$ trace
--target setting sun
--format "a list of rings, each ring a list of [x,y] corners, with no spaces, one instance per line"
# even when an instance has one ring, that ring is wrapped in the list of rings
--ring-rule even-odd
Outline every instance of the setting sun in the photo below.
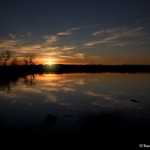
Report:
[[[54,64],[52,61],[49,61],[45,63],[49,65]]]
[[[56,64],[56,60],[52,58],[47,59],[45,60],[45,64],[49,65],[54,64]]]

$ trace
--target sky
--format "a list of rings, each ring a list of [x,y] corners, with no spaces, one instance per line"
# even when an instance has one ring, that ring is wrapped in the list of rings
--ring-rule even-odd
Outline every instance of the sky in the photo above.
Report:
[[[20,58],[31,55],[34,56],[37,64],[51,64],[55,63],[72,64],[150,64],[150,8],[149,10],[150,0],[0,0],[0,51],[2,52],[7,50],[11,51],[14,57]]]

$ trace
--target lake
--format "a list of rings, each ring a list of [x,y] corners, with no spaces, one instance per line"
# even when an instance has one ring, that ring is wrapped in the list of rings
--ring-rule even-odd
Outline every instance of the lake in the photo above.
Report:
[[[124,124],[131,124],[132,126],[137,125],[142,126],[148,123],[150,119],[150,73],[79,73],[70,74],[41,74],[29,75],[25,77],[21,77],[16,80],[9,81],[7,80],[0,80],[0,130],[3,135],[15,135],[20,133],[22,134],[29,135],[33,132],[40,132],[42,131],[50,133],[67,133],[75,130],[80,128],[83,124],[84,120],[86,120],[92,116],[99,114],[107,113],[116,114],[122,118]]]

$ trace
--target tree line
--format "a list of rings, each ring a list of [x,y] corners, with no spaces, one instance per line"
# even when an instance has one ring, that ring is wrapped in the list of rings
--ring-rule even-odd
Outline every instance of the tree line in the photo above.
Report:
[[[15,65],[35,65],[34,59],[35,61],[35,56],[30,54],[27,55],[21,58],[19,58],[15,56],[13,56],[13,53],[9,50],[1,52],[0,53],[0,66],[8,66],[12,65],[10,66]]]

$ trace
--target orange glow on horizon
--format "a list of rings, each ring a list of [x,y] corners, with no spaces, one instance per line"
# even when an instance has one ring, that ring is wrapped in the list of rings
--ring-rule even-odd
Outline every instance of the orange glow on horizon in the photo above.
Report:
[[[45,64],[49,65],[56,64],[58,63],[57,59],[51,58],[46,58],[40,59],[40,57],[37,63],[40,64]]]
[[[93,61],[87,59],[86,61],[85,59],[80,61],[70,60],[64,59],[54,58],[50,57],[52,58],[39,58],[39,59],[37,58],[35,62],[37,64],[43,64],[43,65],[45,64],[49,65],[56,64],[66,64],[83,65],[90,64],[101,65],[99,64],[104,65],[137,65],[135,64],[140,65],[150,64],[150,62],[148,61],[141,60],[139,64],[139,62],[135,60],[136,61],[129,61],[131,60],[125,61],[127,60],[123,61],[125,60],[113,60]]]

